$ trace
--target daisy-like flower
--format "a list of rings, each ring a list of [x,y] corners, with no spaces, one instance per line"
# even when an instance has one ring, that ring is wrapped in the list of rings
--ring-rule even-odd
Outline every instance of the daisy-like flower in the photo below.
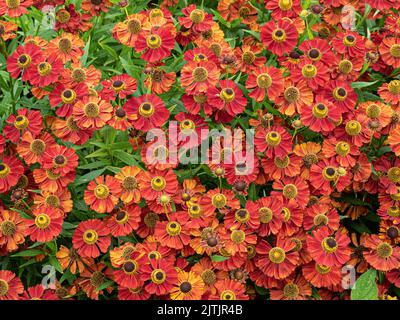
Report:
[[[24,287],[21,281],[12,271],[6,270],[0,270],[0,300],[19,300],[20,298],[20,294],[21,296],[24,291]]]
[[[334,138],[324,140],[323,144],[322,153],[326,158],[335,158],[338,164],[343,167],[346,168],[350,167],[354,167],[357,161],[357,159],[360,153],[357,147],[354,145],[345,141],[338,140]]]
[[[142,268],[146,261],[146,256],[142,253],[137,251],[131,253],[123,263],[120,268],[114,271],[114,278],[116,283],[121,286],[131,288],[136,288],[142,286],[143,283],[140,276]]]
[[[292,148],[291,141],[292,139],[290,135],[283,127],[279,126],[274,126],[268,129],[260,127],[256,129],[255,140],[255,145],[256,151],[261,152],[265,152],[265,156],[272,159],[275,157],[283,157],[290,153]]]
[[[99,129],[103,127],[111,118],[113,109],[112,105],[108,101],[103,100],[99,97],[90,96],[78,101],[74,106],[72,115],[75,122],[78,127],[82,129]]]
[[[279,198],[271,197],[263,197],[258,199],[255,204],[250,201],[249,208],[250,211],[257,211],[259,216],[260,223],[258,231],[257,231],[260,236],[267,236],[271,234],[277,234],[282,226],[282,215],[281,217],[282,203]]]
[[[92,258],[82,257],[79,256],[74,248],[68,248],[61,244],[57,253],[56,252],[56,257],[60,264],[62,270],[69,270],[72,274],[76,274],[77,272],[81,273],[85,270],[86,266],[84,265],[91,265],[95,262]]]
[[[141,213],[140,207],[133,205],[122,207],[115,210],[110,218],[107,222],[107,226],[109,229],[111,234],[115,237],[121,236],[125,236],[129,235],[132,231],[137,229],[139,225]]]
[[[16,144],[20,138],[23,133],[29,131],[32,135],[34,137],[38,136],[42,130],[42,117],[40,111],[34,110],[29,110],[26,108],[22,108],[17,110],[17,115],[11,114],[6,121],[5,120],[6,124],[3,130],[4,136],[12,142]]]
[[[109,234],[110,232],[108,228],[105,223],[100,220],[94,219],[90,219],[79,223],[73,234],[72,241],[73,247],[81,257],[94,258],[100,256],[101,252],[105,253],[110,245],[111,243],[111,238]]]
[[[237,58],[237,67],[239,71],[246,73],[250,73],[262,67],[266,63],[266,58],[262,56],[257,56],[257,54],[261,52],[260,47],[256,45],[243,44],[242,47],[236,47],[234,50],[235,55]]]
[[[46,49],[46,51],[50,54],[54,53],[59,57],[64,64],[69,61],[78,62],[83,53],[84,42],[80,39],[78,35],[76,35],[69,33],[64,33],[50,41]]]
[[[325,39],[316,38],[314,39],[305,41],[300,44],[299,49],[304,52],[306,57],[313,62],[319,61],[328,66],[332,64],[335,56],[330,45]]]
[[[232,226],[230,229],[223,233],[221,237],[224,243],[224,249],[229,255],[233,256],[237,254],[247,253],[248,245],[255,245],[257,241],[257,237],[254,231],[244,225],[243,225],[238,228]]]
[[[7,70],[10,74],[10,76],[16,79],[20,74],[22,70],[22,81],[28,81],[28,75],[25,71],[29,68],[33,68],[37,63],[43,59],[43,54],[39,46],[31,43],[28,43],[23,46],[18,46],[16,50],[7,59]]]
[[[307,244],[308,250],[312,258],[319,264],[326,266],[336,266],[340,267],[349,260],[351,251],[349,247],[350,240],[347,234],[340,230],[333,234],[326,226],[314,231],[307,238]]]
[[[314,142],[308,142],[304,143],[298,144],[294,147],[293,153],[302,158],[302,161],[301,172],[300,176],[307,180],[309,179],[309,170],[313,164],[317,164],[320,158],[322,157],[321,152],[321,146],[318,144]]]
[[[175,44],[174,38],[169,28],[165,27],[161,27],[157,28],[153,28],[147,32],[141,32],[135,42],[135,50],[138,52],[142,52],[141,58],[151,63],[157,62],[169,56]]]
[[[210,61],[202,61],[204,60],[198,62],[190,61],[184,65],[181,71],[181,79],[180,77],[181,84],[187,93],[193,95],[193,94],[206,93],[209,88],[215,87],[218,82],[220,75],[220,70],[214,62]]]
[[[305,209],[309,201],[310,192],[309,187],[306,181],[299,177],[293,178],[284,178],[281,180],[275,180],[272,186],[274,190],[280,190],[278,191],[272,191],[271,196],[275,196],[282,197],[287,200],[290,204],[299,206],[303,209]]]
[[[394,107],[398,107],[400,104],[400,80],[394,79],[396,80],[392,80],[388,83],[384,83],[378,90],[379,95],[385,102],[389,103]]]
[[[74,171],[78,165],[78,156],[73,148],[69,148],[56,144],[51,147],[52,148],[47,148],[43,156],[42,167],[47,170],[51,169],[53,173],[58,174],[64,176],[71,171]]]
[[[144,265],[142,269],[141,280],[147,282],[144,287],[147,292],[159,296],[167,294],[174,288],[174,284],[177,283],[178,277],[177,271],[173,265],[168,260],[162,259],[152,259],[148,265]]]
[[[37,284],[37,285],[30,287],[25,291],[23,295],[22,300],[60,300],[54,291],[55,290],[48,289],[46,290],[44,286],[41,284]]]
[[[246,295],[244,285],[237,281],[230,279],[224,279],[216,282],[215,286],[216,290],[216,294],[210,295],[209,299],[212,300],[248,300],[249,298],[250,297]]]
[[[302,114],[302,109],[306,106],[311,106],[313,102],[313,92],[304,80],[302,80],[297,83],[293,83],[290,81],[286,81],[284,91],[280,92],[280,95],[276,98],[275,102],[278,107],[279,105],[279,111],[285,115],[292,116],[296,113]]]
[[[340,123],[342,111],[323,96],[319,95],[315,97],[315,101],[313,105],[303,107],[301,113],[301,119],[303,124],[307,126],[312,130],[317,132],[328,133],[332,131],[336,127],[336,123]]]
[[[162,64],[157,64],[159,65],[149,67],[145,69],[146,79],[144,80],[144,84],[146,88],[150,88],[151,92],[158,94],[166,93],[171,89],[175,82],[176,77],[176,73],[174,71],[168,72],[164,69]]]
[[[84,0],[81,5],[81,9],[88,12],[93,16],[97,16],[101,14],[101,12],[108,12],[110,7],[112,7],[113,3],[108,0]]]
[[[352,31],[345,31],[343,32],[338,32],[334,38],[332,39],[331,43],[334,49],[339,53],[345,53],[352,57],[356,59],[361,59],[365,56],[366,50],[365,45],[363,37],[356,32]]]
[[[192,271],[187,272],[183,271],[178,271],[178,277],[177,282],[174,287],[170,292],[170,298],[173,300],[197,300],[201,299],[201,297],[204,291],[204,283],[201,277]]]
[[[179,22],[184,28],[193,30],[194,32],[199,33],[204,32],[210,30],[213,25],[212,15],[208,13],[201,9],[198,9],[195,4],[192,4],[182,9],[183,16],[179,18]]]
[[[230,120],[231,119],[238,114],[242,113],[245,108],[247,101],[242,92],[235,83],[231,80],[220,80],[219,83],[219,88],[213,87],[209,88],[207,93],[208,97],[208,102],[216,108],[216,109],[221,110],[222,114],[226,114]]]
[[[357,100],[357,95],[351,87],[349,83],[337,80],[328,82],[327,89],[325,94],[326,98],[334,104],[334,106],[340,110],[346,111],[350,111],[354,110]]]
[[[324,86],[330,77],[328,72],[328,68],[321,62],[311,62],[305,59],[302,59],[291,72],[291,78],[294,82],[305,81],[311,89],[316,90],[320,87],[324,87]]]
[[[105,289],[108,293],[112,293],[113,288],[111,285],[101,290],[98,290],[99,287],[108,281],[113,279],[113,270],[102,263],[97,264],[93,263],[80,274],[80,277],[76,283],[81,290],[92,300],[98,300],[100,295],[102,295]]]
[[[21,16],[28,13],[27,8],[32,5],[32,0],[0,0],[0,16],[6,15],[12,18]]]
[[[286,17],[289,18],[297,18],[302,10],[301,5],[301,1],[297,0],[272,0],[265,3],[265,8],[272,11],[271,15],[274,19],[279,20]]]
[[[123,44],[130,47],[134,47],[139,34],[143,28],[150,28],[150,24],[148,23],[148,19],[145,14],[140,13],[138,14],[134,14],[127,16],[125,20],[121,22],[117,22],[114,27],[112,33],[114,38]]]
[[[40,194],[34,194],[34,203],[37,208],[47,207],[56,209],[61,210],[64,214],[72,211],[73,206],[73,202],[71,198],[71,193],[67,190],[64,189],[54,193],[48,191],[42,190]]]
[[[254,99],[258,102],[260,102],[267,98],[272,101],[276,99],[284,89],[284,83],[281,71],[274,67],[263,66],[258,68],[251,72],[246,82],[246,88],[251,90],[249,96]]]
[[[91,136],[94,129],[93,127],[85,129],[80,128],[77,123],[73,115],[71,115],[64,120],[59,118],[53,118],[50,122],[50,124],[53,134],[60,139],[64,141],[68,141],[77,145],[80,145],[86,142]]]
[[[106,80],[101,83],[103,87],[102,91],[100,93],[102,99],[107,100],[114,100],[117,96],[121,99],[125,99],[129,95],[133,94],[136,89],[136,81],[137,80],[126,74],[114,76],[109,80]]]
[[[4,193],[8,191],[12,187],[16,185],[20,177],[24,173],[24,169],[21,163],[18,158],[14,157],[3,156],[0,160],[0,193]]]
[[[277,156],[272,159],[266,158],[262,158],[261,162],[265,173],[269,175],[273,180],[279,180],[285,177],[294,177],[300,175],[302,161],[301,158],[293,154],[289,154],[282,157],[277,157]]]
[[[25,238],[28,234],[27,225],[25,220],[21,218],[17,212],[5,210],[0,210],[0,246],[4,247],[8,252],[11,252],[17,250],[19,245],[25,242]]]
[[[199,202],[205,214],[213,214],[217,210],[222,213],[226,213],[229,210],[235,210],[240,208],[240,204],[239,200],[235,198],[235,194],[230,190],[223,189],[223,190],[216,189],[212,189],[207,192],[201,199]]]
[[[169,116],[169,112],[166,108],[162,100],[158,96],[151,94],[146,94],[139,97],[134,97],[130,99],[125,103],[124,107],[127,114],[128,119],[131,121],[133,126],[138,130],[147,131],[153,128],[160,128],[165,122]]]
[[[178,187],[178,183],[177,178],[174,172],[170,170],[160,171],[156,170],[153,172],[142,172],[138,175],[139,187],[143,198],[147,200],[154,200],[163,195],[174,195]]]
[[[121,192],[120,184],[118,180],[112,176],[99,176],[89,183],[85,191],[84,196],[85,203],[93,210],[100,213],[111,212],[114,208],[118,201],[118,196]]]
[[[67,187],[68,184],[75,180],[75,171],[71,171],[64,176],[55,173],[51,170],[46,170],[37,168],[33,170],[33,177],[35,181],[39,186],[40,189],[44,189],[54,193],[62,190]]]
[[[68,87],[74,87],[79,84],[84,84],[89,87],[95,87],[100,82],[101,76],[101,71],[96,69],[92,64],[87,68],[82,67],[80,64],[75,64],[69,68],[64,68],[61,74],[63,76],[59,81]]]
[[[378,270],[384,271],[388,271],[400,268],[400,247],[394,246],[388,242],[380,239],[378,235],[371,235],[366,238],[363,244],[367,249],[363,254],[367,262],[374,268]]]
[[[265,274],[276,279],[284,279],[292,273],[296,267],[299,259],[299,254],[293,250],[295,248],[296,244],[290,240],[282,238],[278,238],[275,247],[271,246],[268,242],[262,240],[257,244],[256,248],[257,254],[255,262],[257,267]]]
[[[189,244],[190,238],[190,230],[187,226],[188,217],[186,212],[178,212],[169,215],[169,221],[158,222],[155,228],[154,235],[155,239],[164,245],[170,248],[177,249],[182,249],[185,245]]]
[[[252,210],[255,205],[252,201],[247,201],[245,208],[241,208],[237,210],[232,211],[225,215],[224,219],[224,223],[227,228],[230,229],[232,228],[237,229],[241,226],[247,226],[253,230],[257,230],[259,226],[260,222],[259,216],[255,210]]]
[[[4,21],[0,21],[0,38],[1,38],[5,41],[12,39],[16,37],[16,32],[18,28],[19,27],[15,24],[11,22]]]
[[[63,69],[63,63],[58,54],[54,53],[50,53],[47,57],[43,57],[40,61],[38,60],[36,64],[31,68],[26,69],[26,76],[28,81],[34,86],[41,87],[45,87],[53,83],[57,82],[61,73]]]
[[[297,42],[298,33],[295,26],[289,21],[282,19],[277,22],[271,21],[262,26],[260,32],[260,37],[261,41],[266,48],[274,54],[281,56],[285,53],[289,53],[292,48],[296,46]]]
[[[342,279],[342,275],[340,267],[331,266],[331,267],[318,264],[314,261],[302,266],[302,271],[304,278],[308,281],[314,286],[318,288],[336,286],[340,284]]]
[[[396,155],[396,156],[400,156],[400,126],[399,126],[395,129],[390,131],[390,133],[387,139],[387,141],[392,150]]]
[[[310,286],[308,282],[300,274],[299,276],[286,279],[279,284],[278,288],[270,290],[270,294],[271,300],[304,300],[308,299],[311,295],[312,291]]]
[[[139,188],[138,175],[142,172],[138,167],[132,166],[127,166],[122,168],[121,168],[120,172],[115,175],[115,179],[119,181],[121,185],[121,193],[120,198],[124,203],[129,204],[133,202],[139,204],[141,196]]]
[[[326,205],[317,203],[309,206],[307,211],[304,217],[303,225],[305,230],[310,230],[313,228],[319,228],[325,226],[334,231],[338,229],[340,224],[340,218],[338,214],[336,209]]]
[[[32,241],[47,242],[51,241],[61,233],[63,220],[62,216],[60,211],[56,209],[47,207],[48,208],[38,208],[33,210],[34,219],[30,220],[27,220],[28,227],[28,233]]]
[[[56,115],[60,117],[68,117],[72,115],[73,107],[77,101],[86,97],[89,93],[87,85],[82,83],[78,84],[73,87],[69,87],[59,82],[55,87],[53,91],[49,94],[49,98],[50,104],[53,108],[55,108],[60,105],[61,107],[56,110]]]

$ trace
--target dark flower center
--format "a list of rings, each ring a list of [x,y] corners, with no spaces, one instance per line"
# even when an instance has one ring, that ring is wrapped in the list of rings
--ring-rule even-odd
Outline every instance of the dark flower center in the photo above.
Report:
[[[180,289],[183,293],[187,293],[191,291],[192,287],[192,285],[187,281],[186,281],[182,283],[181,282]]]

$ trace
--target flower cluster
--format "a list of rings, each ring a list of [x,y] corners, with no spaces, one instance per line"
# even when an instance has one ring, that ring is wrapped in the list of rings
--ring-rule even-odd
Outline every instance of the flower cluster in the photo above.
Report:
[[[146,6],[147,1],[123,1],[117,5],[108,0],[0,0],[0,105],[0,217],[0,300],[13,299],[186,299],[246,300],[251,299],[350,299],[351,287],[343,285],[347,267],[358,277],[369,269],[376,270],[377,299],[396,299],[400,291],[400,2],[394,0],[354,1],[334,0],[307,1],[293,0],[222,0],[203,7],[202,2],[169,0]],[[171,152],[174,142],[154,149],[145,135],[155,128],[169,134],[168,123],[176,120],[180,134],[196,134],[203,128],[223,130],[254,129],[254,159],[249,162],[193,163],[173,163],[157,161],[158,153]],[[43,287],[39,270],[47,263],[56,269],[57,281],[50,287]],[[49,30],[36,20],[50,8],[54,9],[55,23]],[[202,139],[190,140],[187,151],[202,144]],[[211,155],[218,151],[215,143],[207,150]],[[150,160],[146,155],[150,150],[156,156]],[[236,150],[222,149],[221,156]]]

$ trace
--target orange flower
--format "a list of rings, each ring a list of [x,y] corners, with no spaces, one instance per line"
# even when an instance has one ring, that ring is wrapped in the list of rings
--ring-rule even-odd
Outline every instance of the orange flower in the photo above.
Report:
[[[106,125],[107,121],[111,119],[113,108],[110,103],[105,101],[98,97],[85,97],[84,99],[76,103],[73,109],[73,116],[77,126],[83,129],[99,129]]]
[[[64,64],[69,61],[77,63],[80,59],[84,52],[83,53],[84,42],[76,35],[69,33],[63,33],[62,35],[50,41],[46,49],[48,52],[48,54],[56,54],[61,59]]]
[[[18,213],[13,211],[3,210],[0,207],[0,246],[5,246],[6,250],[10,252],[17,250],[19,245],[25,242],[25,238],[28,234],[28,231],[26,221],[20,217]]]
[[[191,271],[187,272],[183,271],[178,271],[178,277],[176,285],[170,291],[170,296],[172,300],[199,300],[203,294],[204,288],[204,283],[201,277],[195,273]]]
[[[118,202],[118,196],[121,192],[121,187],[119,181],[115,178],[111,176],[99,176],[89,183],[85,191],[84,196],[85,203],[93,210],[100,213],[110,213]]]
[[[139,204],[141,196],[139,188],[139,184],[137,180],[139,175],[141,171],[138,167],[134,166],[127,166],[122,168],[121,168],[120,172],[115,175],[115,178],[120,182],[121,186],[121,191],[120,198],[124,203],[128,204],[133,202]]]

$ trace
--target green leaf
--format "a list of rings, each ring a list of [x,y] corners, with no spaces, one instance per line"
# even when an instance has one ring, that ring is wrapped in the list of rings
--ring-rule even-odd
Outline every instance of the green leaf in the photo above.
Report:
[[[378,82],[378,80],[371,82],[355,82],[351,83],[351,87],[354,88],[362,88],[370,86]]]
[[[211,258],[212,261],[217,262],[222,262],[228,259],[229,259],[229,257],[225,257],[220,255],[212,255]]]
[[[88,173],[80,177],[75,180],[75,186],[77,186],[81,184],[87,183],[93,180],[97,177],[101,175],[105,170],[105,168],[100,169],[96,170],[95,170]]]
[[[58,272],[63,273],[62,267],[61,266],[58,260],[55,256],[50,256],[49,258],[49,262]]]
[[[373,269],[369,269],[368,271],[362,274],[356,282],[353,289],[351,291],[351,300],[378,300],[378,289],[376,281],[377,270]]]
[[[34,249],[30,249],[32,250],[27,250],[19,252],[15,254],[11,255],[11,257],[30,257],[39,255],[44,254],[44,252],[40,250]]]
[[[109,280],[105,282],[98,287],[97,286],[96,291],[100,291],[109,287],[113,285],[114,283],[114,281],[110,280]]]

